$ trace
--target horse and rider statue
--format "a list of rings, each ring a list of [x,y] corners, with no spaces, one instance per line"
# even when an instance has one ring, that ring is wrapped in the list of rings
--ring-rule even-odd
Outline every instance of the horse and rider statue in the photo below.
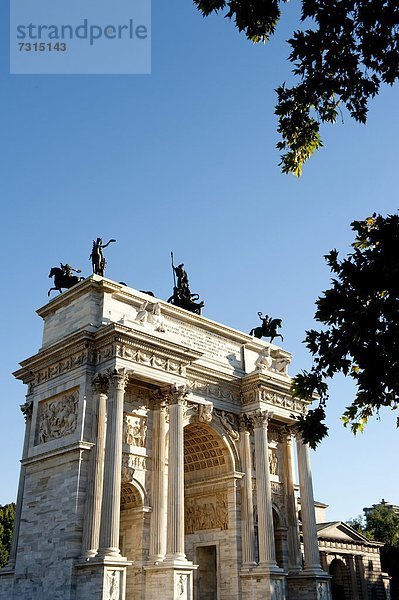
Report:
[[[52,267],[49,274],[49,278],[54,278],[54,287],[51,287],[48,292],[49,297],[52,290],[58,291],[62,294],[62,289],[69,289],[84,279],[85,278],[73,275],[73,272],[77,273],[81,273],[81,269],[75,269],[68,264],[69,263],[64,264],[60,263],[60,267]]]
[[[202,301],[198,302],[199,298],[199,294],[195,293],[191,293],[189,286],[187,273],[184,267],[184,264],[179,264],[178,266],[174,266],[173,256],[173,252],[171,253],[172,263],[172,267],[174,278],[174,283],[173,294],[167,301],[167,302],[191,312],[200,315],[205,303]],[[177,282],[175,281],[177,276]]]
[[[75,269],[67,263],[65,264],[60,263],[60,267],[52,267],[50,271],[49,277],[54,279],[54,286],[48,292],[48,297],[53,290],[61,292],[62,294],[62,289],[69,289],[84,279],[84,277],[79,277],[72,274],[75,273],[81,273],[81,269]],[[102,251],[110,244],[117,241],[115,239],[111,239],[104,245],[101,237],[95,240],[93,240],[92,251],[89,258],[92,263],[93,274],[99,275],[104,277],[106,265],[106,260]]]
[[[282,341],[284,341],[282,335],[278,333],[278,329],[282,326],[282,319],[273,319],[269,317],[269,315],[262,316],[262,312],[258,312],[258,316],[262,322],[262,325],[254,328],[248,334],[260,339],[263,337],[270,337],[270,343],[273,343],[274,338],[280,337]]]

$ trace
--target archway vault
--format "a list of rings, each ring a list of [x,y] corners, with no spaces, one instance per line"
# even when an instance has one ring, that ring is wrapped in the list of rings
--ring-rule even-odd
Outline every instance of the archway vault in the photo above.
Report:
[[[217,431],[207,424],[197,422],[187,425],[184,429],[184,468],[186,481],[193,481],[207,477],[217,476],[231,474],[234,470],[234,460],[230,449]]]

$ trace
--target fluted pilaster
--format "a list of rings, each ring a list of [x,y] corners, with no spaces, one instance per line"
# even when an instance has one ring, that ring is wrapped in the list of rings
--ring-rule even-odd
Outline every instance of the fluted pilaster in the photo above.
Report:
[[[317,574],[324,574],[321,568],[319,551],[317,537],[317,532],[314,503],[313,489],[311,473],[309,450],[309,446],[303,442],[299,434],[297,437],[297,450],[301,509],[304,555],[304,571]]]
[[[149,562],[156,562],[165,559],[166,543],[166,512],[165,499],[166,441],[166,417],[167,395],[161,391],[155,394],[153,401],[153,420],[152,443],[152,509],[150,533],[150,545]]]
[[[95,445],[92,451],[91,462],[89,468],[89,485],[86,508],[86,515],[84,525],[82,549],[82,556],[86,558],[94,557],[99,547],[99,540],[101,520],[101,513],[103,489],[104,460],[106,433],[106,407],[109,384],[109,377],[105,374],[98,374],[92,379],[92,384],[94,415],[94,427],[93,436],[95,440]]]
[[[123,413],[124,394],[128,379],[128,375],[124,369],[115,370],[109,373],[109,393],[107,405],[107,418],[103,492],[101,518],[99,550],[98,554],[100,557],[107,556],[115,558],[120,557],[119,540],[120,512],[121,477],[122,451]]]
[[[241,483],[242,487],[242,501],[241,505],[242,515],[242,557],[243,567],[250,567],[256,565],[255,556],[255,544],[254,523],[253,502],[252,479],[252,464],[250,442],[250,432],[248,428],[248,420],[244,416],[240,418],[240,448],[242,468],[244,475]]]
[[[13,534],[11,543],[10,552],[7,568],[11,571],[15,566],[18,542],[22,507],[22,502],[24,493],[25,481],[25,467],[22,463],[21,467],[18,488],[15,512]],[[22,460],[27,457],[28,453],[32,419],[33,401],[31,398],[31,394],[26,395],[26,403],[20,406],[26,422],[22,456]]]
[[[255,441],[256,473],[257,506],[258,512],[258,532],[259,554],[259,566],[272,570],[278,570],[276,560],[272,506],[270,478],[268,454],[268,421],[271,417],[272,413],[260,411],[251,415],[253,420]]]
[[[186,560],[186,556],[184,550],[184,447],[183,424],[185,400],[186,396],[185,387],[180,388],[174,388],[169,394],[169,441],[168,464],[168,494],[167,515],[168,519],[167,526],[167,560],[172,561]]]

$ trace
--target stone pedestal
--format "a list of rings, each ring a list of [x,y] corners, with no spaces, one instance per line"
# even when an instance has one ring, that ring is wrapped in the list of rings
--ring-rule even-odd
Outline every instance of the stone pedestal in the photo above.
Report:
[[[305,573],[295,575],[290,575],[287,577],[288,593],[288,598],[293,598],[296,600],[332,600],[330,583],[331,577],[325,573],[324,576],[310,576]]]
[[[242,573],[241,577],[242,587],[242,598],[253,600],[285,600],[291,597],[287,596],[286,581],[285,575],[282,573],[270,573],[270,571],[266,569],[255,568],[246,574]],[[296,596],[292,596],[296,600]]]
[[[146,575],[145,596],[145,600],[158,600],[162,598],[169,600],[193,600],[193,572],[198,568],[187,561],[186,566],[179,566],[163,564],[159,566],[145,566]]]
[[[107,561],[105,562],[93,560],[77,565],[77,576],[76,597],[82,600],[86,599],[95,600],[125,600],[126,592],[126,568],[132,564],[130,561]]]

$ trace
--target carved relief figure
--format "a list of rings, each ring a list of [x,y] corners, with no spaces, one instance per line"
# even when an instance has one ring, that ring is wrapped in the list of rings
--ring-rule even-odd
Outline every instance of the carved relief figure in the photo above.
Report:
[[[290,362],[289,358],[285,357],[278,357],[274,359],[273,360],[272,365],[272,369],[276,372],[282,374],[287,374],[288,366]]]
[[[185,598],[186,588],[186,584],[187,576],[183,574],[180,574],[177,582],[178,594],[179,598]]]
[[[273,360],[270,354],[270,347],[266,347],[261,353],[255,363],[255,366],[256,370],[261,371],[265,371],[270,369],[272,365]]]
[[[269,470],[272,475],[278,475],[278,464],[277,449],[273,448],[269,450],[268,458],[269,462]]]
[[[124,418],[123,441],[127,444],[132,446],[141,447],[145,447],[146,442],[147,426],[146,421],[144,417],[133,417],[129,415],[125,415]]]
[[[147,324],[149,312],[148,311],[148,306],[149,302],[148,301],[144,301],[138,310],[136,316],[135,321],[143,325]]]
[[[153,309],[152,315],[152,319],[151,319],[155,327],[155,330],[160,332],[164,332],[165,330],[165,320],[161,312],[161,307],[159,302],[154,304]]]
[[[53,439],[59,438],[63,436],[74,432],[76,428],[77,418],[78,392],[76,391],[71,394],[68,394],[58,399],[39,404],[39,443],[44,443]]]
[[[108,600],[120,600],[119,581],[119,572],[115,571],[109,572],[108,570],[107,575],[107,584]]]
[[[165,320],[161,312],[161,307],[159,302],[152,305],[147,301],[144,301],[138,310],[135,319],[135,321],[144,326],[150,325],[155,331],[164,332],[165,330],[164,326]]]
[[[284,600],[285,596],[283,587],[284,585],[284,581],[280,579],[278,580],[274,580],[273,582],[272,595],[272,600]]]
[[[224,411],[215,410],[215,414],[219,419],[227,433],[233,441],[239,441],[239,433],[237,429],[237,425],[235,422],[233,415]]]
[[[198,407],[198,418],[200,422],[210,423],[212,420],[213,405],[211,404],[203,405],[205,404],[199,404]]]
[[[134,475],[135,470],[133,457],[129,456],[130,455],[123,454],[122,459],[121,478],[123,483],[128,483],[132,482]]]

